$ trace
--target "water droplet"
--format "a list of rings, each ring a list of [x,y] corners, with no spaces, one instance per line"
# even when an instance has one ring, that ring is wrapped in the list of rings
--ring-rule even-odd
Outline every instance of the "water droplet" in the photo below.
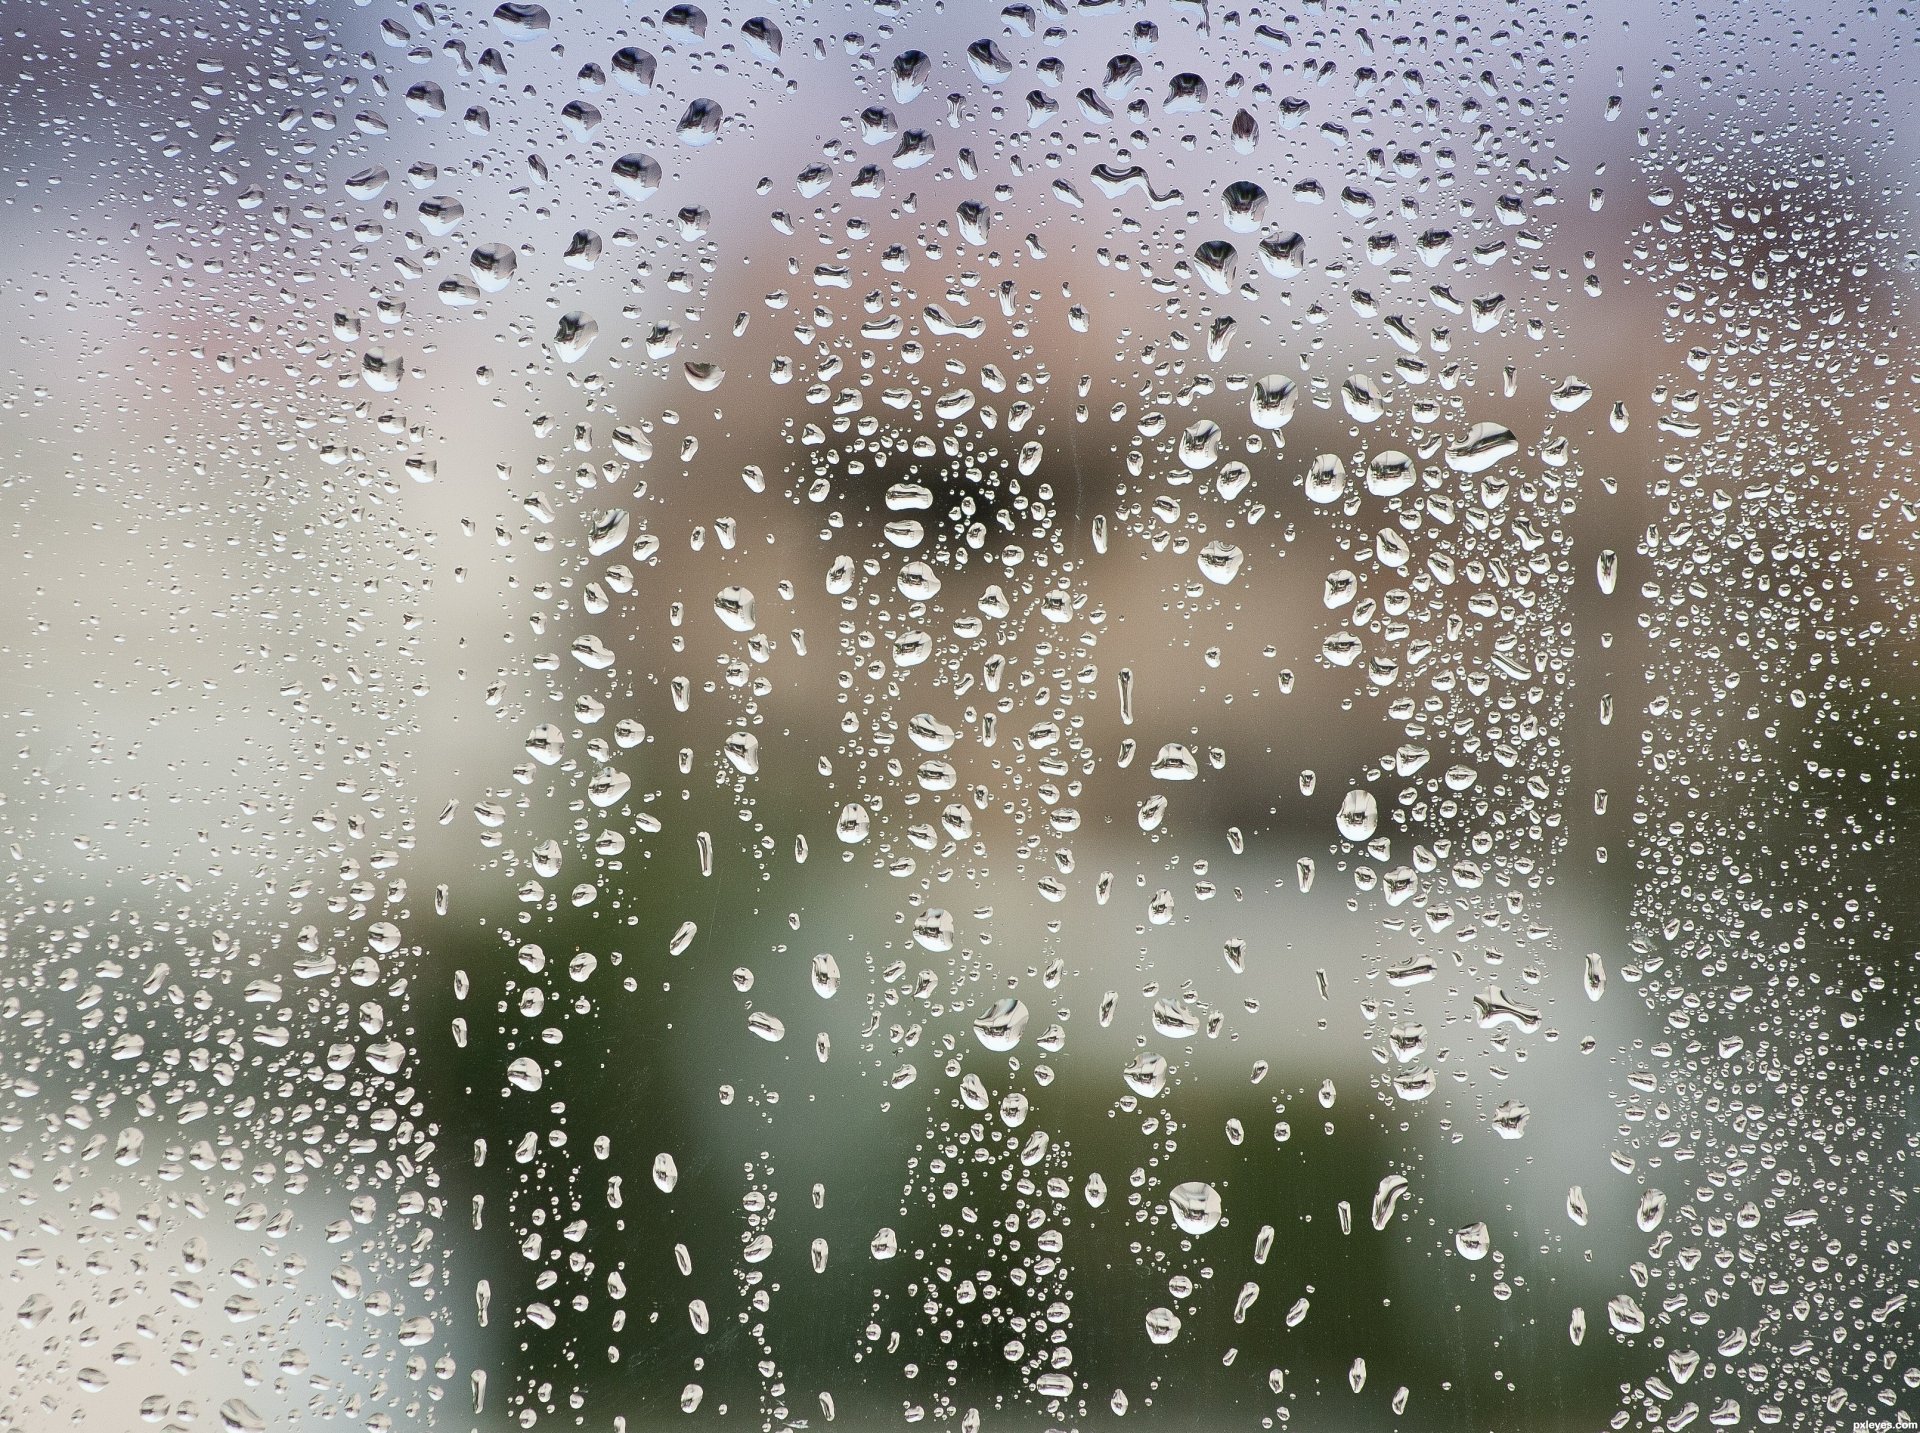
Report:
[[[1454,1231],[1454,1241],[1457,1252],[1465,1259],[1475,1261],[1484,1259],[1491,1250],[1490,1232],[1485,1222],[1477,1222]]]
[[[1011,997],[1005,997],[996,1001],[973,1020],[974,1033],[982,1046],[991,1051],[1002,1053],[1012,1050],[1019,1044],[1029,1019],[1028,1009],[1021,1000]]]
[[[1169,1193],[1169,1206],[1175,1222],[1184,1233],[1197,1236],[1211,1231],[1221,1220],[1223,1209],[1221,1197],[1212,1185],[1196,1181],[1190,1181],[1175,1186]]]

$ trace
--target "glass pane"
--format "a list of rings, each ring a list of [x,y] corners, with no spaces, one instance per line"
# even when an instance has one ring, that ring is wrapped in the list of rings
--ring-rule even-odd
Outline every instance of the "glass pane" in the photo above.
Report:
[[[1896,1426],[1920,1405],[1915,1239],[1914,595],[1912,15],[1904,8],[1126,3],[575,6],[314,2],[14,7],[5,46],[3,485],[10,522],[0,1114],[5,1427],[597,1429],[1559,1429]]]

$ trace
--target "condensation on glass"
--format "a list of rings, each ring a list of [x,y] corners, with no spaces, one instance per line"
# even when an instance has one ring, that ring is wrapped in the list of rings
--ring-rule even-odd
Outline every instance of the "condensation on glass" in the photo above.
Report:
[[[1253,3],[500,4],[18,2],[0,48],[5,570],[0,1027],[0,1424],[10,1428],[759,1430],[1888,1428],[1920,1411],[1912,776],[1916,706],[1914,16],[1905,6]]]

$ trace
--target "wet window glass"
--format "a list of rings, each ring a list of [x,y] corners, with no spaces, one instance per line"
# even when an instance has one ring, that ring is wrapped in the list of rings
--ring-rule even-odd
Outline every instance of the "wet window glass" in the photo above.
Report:
[[[18,1],[0,42],[0,510],[7,524],[0,815],[0,1425],[16,1429],[939,1430],[1537,1430],[1911,1427],[1920,1410],[1917,803],[1915,19],[1910,7],[1126,0],[617,3]]]

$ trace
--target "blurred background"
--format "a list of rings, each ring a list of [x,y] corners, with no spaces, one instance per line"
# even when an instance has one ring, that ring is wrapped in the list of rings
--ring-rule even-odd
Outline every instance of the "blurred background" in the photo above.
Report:
[[[1912,1408],[1913,901],[1902,881],[1913,672],[1911,16],[1821,14],[1128,6],[746,10],[316,5],[17,9],[7,23],[6,495],[10,499],[5,1094],[8,1425],[650,1427],[664,1423],[1522,1429],[1850,1422]],[[1174,1187],[1216,1190],[1218,1227],[1181,1228]],[[1002,998],[1028,1019],[1011,1051],[975,1032]],[[1476,430],[1511,451],[1476,471]]]

